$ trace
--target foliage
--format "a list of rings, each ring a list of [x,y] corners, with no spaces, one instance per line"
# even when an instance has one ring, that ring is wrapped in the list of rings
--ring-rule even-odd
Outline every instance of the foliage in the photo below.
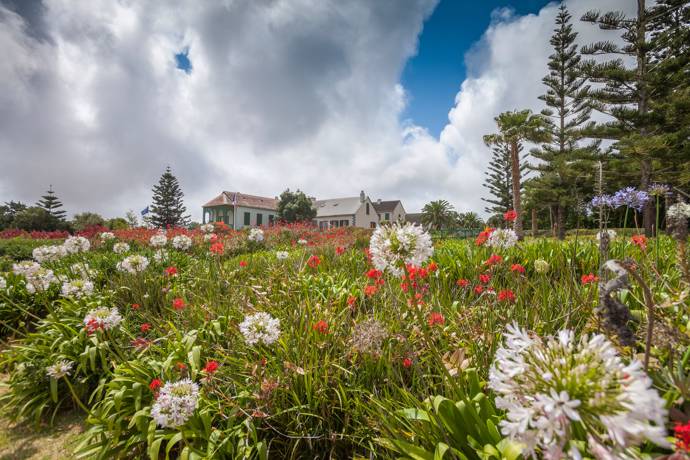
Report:
[[[48,191],[41,198],[36,204],[36,206],[41,208],[48,212],[51,216],[55,217],[59,221],[64,221],[66,215],[66,211],[62,209],[62,203],[61,203],[53,190],[51,185]]]
[[[292,192],[287,188],[279,197],[277,208],[278,220],[290,223],[295,222],[310,221],[316,217],[316,211],[312,200],[303,192],[299,190]]]
[[[4,204],[5,205],[0,205],[0,231],[11,227],[15,217],[17,213],[26,209],[26,205],[20,202],[11,201]]]
[[[168,166],[157,184],[153,188],[153,201],[150,211],[150,218],[152,225],[158,228],[165,228],[182,227],[188,224],[189,216],[184,214],[187,212],[183,202],[184,195],[180,187],[178,180],[172,173]]]
[[[12,228],[15,228],[27,231],[48,231],[63,230],[67,229],[67,225],[57,217],[42,207],[35,206],[33,207],[29,207],[16,213],[12,222]]]
[[[482,185],[486,188],[493,197],[481,199],[493,206],[489,206],[485,207],[484,211],[494,215],[500,215],[513,208],[512,191],[511,154],[510,146],[506,144],[492,146],[492,156],[485,173],[485,181]],[[520,157],[520,176],[522,177],[528,165],[521,154],[523,146],[518,144],[518,154]]]
[[[75,214],[72,220],[72,227],[78,232],[84,231],[87,227],[98,226],[102,226],[106,224],[105,219],[97,213],[87,212],[82,212],[84,213]]]
[[[434,230],[439,230],[451,226],[456,215],[452,205],[447,200],[436,200],[423,205],[421,219],[423,224]]]

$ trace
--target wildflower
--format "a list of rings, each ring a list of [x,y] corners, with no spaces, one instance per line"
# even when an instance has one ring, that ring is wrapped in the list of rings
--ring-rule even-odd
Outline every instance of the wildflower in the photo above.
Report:
[[[357,298],[355,296],[349,295],[347,299],[347,305],[351,308],[353,308],[355,306]]]
[[[218,255],[222,255],[224,252],[224,246],[222,242],[216,242],[211,245],[209,249],[212,254]]]
[[[500,256],[495,254],[492,254],[484,263],[485,265],[492,266],[500,263],[504,259]]]
[[[289,257],[289,253],[286,251],[277,251],[276,254],[276,258],[279,260],[285,260]]]
[[[486,227],[483,231],[479,233],[479,234],[475,240],[475,245],[480,246],[484,244],[495,230],[495,229],[490,227]]]
[[[596,209],[600,207],[607,208],[614,208],[618,206],[614,204],[614,198],[610,195],[604,194],[593,197],[588,206],[590,211]]]
[[[407,223],[403,225],[396,224],[377,227],[370,240],[370,252],[373,264],[375,268],[382,271],[389,270],[392,274],[399,276],[403,274],[403,269],[405,265],[421,266],[433,253],[433,247],[431,237],[422,227]]]
[[[100,239],[104,241],[111,240],[115,238],[115,235],[111,232],[103,232],[99,234],[100,238]]]
[[[0,276],[0,290],[2,290],[6,289],[7,285],[7,283],[4,277]]]
[[[382,276],[382,272],[379,270],[373,269],[369,269],[371,270],[367,271],[366,276],[371,279],[377,279],[381,277]]]
[[[646,250],[647,244],[647,239],[645,235],[633,235],[631,238],[632,243],[639,247],[642,250]]]
[[[248,262],[244,260],[242,260],[239,262],[239,266],[243,268],[247,267],[248,266]]]
[[[610,241],[615,239],[617,235],[618,234],[614,231],[616,230],[608,229],[604,229],[596,234],[596,240],[599,241],[601,240],[602,234],[606,233],[607,234]]]
[[[77,279],[79,280],[68,281],[64,282],[62,286],[61,292],[62,296],[66,297],[81,298],[85,296],[91,295],[93,292],[94,286],[92,282],[87,280]]]
[[[525,272],[526,271],[524,266],[520,264],[516,263],[511,265],[511,271],[517,273],[524,274]]]
[[[366,287],[365,285],[364,292],[365,296],[370,297],[377,293],[378,287],[375,285],[367,285]]]
[[[676,440],[676,447],[677,449],[685,452],[690,453],[690,422],[686,422],[685,424],[676,423],[674,430],[674,436]]]
[[[157,391],[163,384],[162,380],[157,378],[155,378],[149,383],[149,387],[151,391]]]
[[[308,244],[307,240],[303,239],[298,239],[297,243],[303,246]]]
[[[151,409],[151,416],[160,427],[167,428],[175,428],[180,426],[187,422],[192,416],[197,406],[199,394],[199,387],[189,379],[184,379],[173,383],[167,382],[161,389],[156,400]]]
[[[427,270],[431,273],[436,271],[438,269],[438,265],[433,261],[431,261],[427,266]]]
[[[49,262],[58,260],[62,257],[66,256],[67,252],[64,245],[57,246],[53,245],[54,246],[43,246],[37,247],[33,249],[32,254],[33,258],[39,263]]]
[[[67,238],[63,244],[63,246],[67,253],[71,254],[88,251],[90,247],[90,243],[88,239],[84,237],[80,236],[71,236]]]
[[[143,323],[140,327],[141,332],[144,333],[148,332],[151,328],[152,327],[150,323]]]
[[[402,364],[404,368],[409,368],[411,367],[413,363],[411,359],[406,357],[406,358],[403,359]]]
[[[436,325],[442,325],[445,323],[445,319],[443,315],[441,313],[437,312],[433,312],[428,315],[427,321],[430,328]]]
[[[50,269],[45,268],[34,262],[20,262],[20,264],[14,264],[13,267],[15,274],[23,274],[26,279],[26,289],[31,294],[48,290],[52,284],[58,281],[58,280],[53,271]]]
[[[146,349],[150,346],[152,342],[148,339],[143,337],[138,337],[136,338],[130,342],[133,347],[139,351],[145,350]]]
[[[483,293],[484,289],[485,288],[481,285],[476,285],[474,289],[475,294],[479,295],[479,294]]]
[[[203,369],[203,372],[207,374],[212,374],[216,372],[219,367],[219,363],[216,361],[212,360],[207,362]]]
[[[140,308],[140,304],[136,303],[133,303],[131,306],[132,309],[137,310]]]
[[[479,281],[483,284],[487,284],[490,282],[491,278],[491,274],[487,273],[485,273],[479,275]]]
[[[186,305],[184,299],[180,298],[177,298],[173,299],[172,304],[173,309],[178,310],[178,311],[184,309]]]
[[[249,230],[248,240],[250,241],[258,243],[263,241],[264,239],[264,233],[262,229],[258,228],[253,228]]]
[[[320,258],[319,257],[315,255],[311,255],[308,260],[307,263],[311,268],[316,269],[321,262]]]
[[[128,243],[124,242],[118,242],[113,245],[113,252],[117,254],[123,254],[129,251],[130,250],[130,246]]]
[[[114,329],[122,322],[122,318],[117,308],[98,307],[89,311],[84,318],[83,321],[88,332],[92,333],[98,330],[102,330],[106,331]]]
[[[550,269],[550,264],[544,260],[542,259],[538,259],[534,261],[534,267],[536,272],[542,274],[547,273]]]
[[[679,202],[672,205],[668,208],[666,213],[667,219],[672,220],[681,220],[690,218],[690,204],[682,202]]]
[[[167,276],[176,276],[178,273],[178,271],[176,267],[174,266],[168,266],[164,271]]]
[[[312,326],[313,330],[325,335],[326,333],[327,335],[329,331],[328,329],[329,327],[327,322],[323,320],[320,320]]]
[[[335,252],[336,250],[336,254],[339,256],[345,253],[345,248],[340,246],[337,246]]]
[[[208,234],[213,233],[215,229],[214,225],[211,223],[206,223],[208,224],[204,224],[199,227],[202,232]]]
[[[516,244],[518,239],[517,234],[513,230],[509,229],[497,229],[491,233],[487,240],[487,245],[493,248],[501,248],[506,249],[512,247]]]
[[[69,376],[75,363],[65,360],[61,360],[50,366],[46,367],[46,372],[47,376],[53,379],[57,380],[65,376]]]
[[[356,351],[362,353],[367,353],[375,355],[379,353],[382,347],[383,342],[388,336],[387,332],[380,322],[371,319],[362,322],[355,325],[351,336],[349,342],[352,348]]]
[[[644,191],[638,190],[633,187],[626,187],[616,192],[613,197],[612,200],[613,207],[627,206],[636,210],[641,211],[645,204],[650,199],[648,193]]]
[[[467,287],[469,284],[469,280],[465,279],[459,279],[456,281],[456,285],[463,288]]]
[[[663,196],[669,193],[671,189],[668,185],[664,184],[656,183],[652,184],[648,187],[648,193],[653,196],[657,196],[658,197]]]
[[[511,290],[505,289],[507,290],[503,290],[499,291],[498,296],[498,300],[500,301],[515,302],[516,298],[514,292]]]
[[[204,234],[203,237],[204,242],[208,242],[213,243],[217,242],[219,236],[214,233],[206,233],[208,234]]]
[[[638,361],[625,365],[611,342],[604,335],[582,336],[578,341],[571,330],[561,330],[557,336],[541,339],[514,325],[510,325],[504,335],[504,344],[496,353],[489,375],[489,386],[497,395],[496,406],[507,412],[506,419],[500,422],[502,435],[525,445],[524,456],[537,458],[537,452],[558,454],[555,458],[562,458],[565,450],[579,454],[576,441],[588,441],[590,447],[609,454],[609,458],[619,458],[626,449],[646,439],[665,446],[664,432],[665,404],[652,387],[651,381]],[[598,439],[596,447],[590,439]]]
[[[583,274],[581,277],[581,283],[584,285],[590,284],[594,283],[598,281],[598,277],[592,273],[588,273],[590,274]]]
[[[149,239],[149,243],[152,247],[156,248],[160,248],[165,246],[167,243],[167,238],[164,232],[160,232],[154,235]]]
[[[176,249],[183,251],[189,249],[193,245],[193,241],[189,236],[183,235],[178,235],[172,238],[172,246]]]
[[[260,312],[247,316],[239,326],[241,332],[245,338],[246,344],[253,345],[260,342],[266,345],[270,345],[276,341],[280,335],[280,321],[269,314],[264,312]]]
[[[148,259],[141,255],[132,255],[127,257],[117,264],[118,270],[132,274],[142,272],[148,267],[149,263]]]
[[[506,211],[503,215],[504,220],[507,222],[511,222],[515,221],[517,217],[517,213],[516,211],[511,209],[511,210]]]

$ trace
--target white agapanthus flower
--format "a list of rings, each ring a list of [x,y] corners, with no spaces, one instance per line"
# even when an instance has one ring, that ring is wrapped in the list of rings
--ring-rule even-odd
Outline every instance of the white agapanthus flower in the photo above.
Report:
[[[117,264],[117,268],[118,270],[134,274],[141,272],[145,270],[149,264],[149,260],[145,256],[139,255],[132,255],[127,257]]]
[[[262,229],[258,228],[251,228],[249,232],[248,239],[249,241],[258,242],[262,242],[264,239],[264,233]]]
[[[58,281],[52,270],[43,267],[36,262],[30,261],[24,261],[13,265],[13,270],[15,274],[24,276],[26,280],[26,287],[28,292],[32,294],[38,291],[44,291],[48,289],[51,284]]]
[[[192,246],[193,242],[191,238],[185,235],[178,235],[172,238],[172,245],[175,249],[182,250],[187,250]]]
[[[670,206],[667,211],[667,218],[670,220],[677,220],[686,219],[690,218],[690,204],[682,202],[678,202]]]
[[[63,377],[71,374],[72,368],[74,365],[74,363],[69,361],[61,360],[50,366],[46,367],[46,375],[49,377],[57,380]]]
[[[149,242],[149,244],[153,247],[157,248],[164,247],[167,243],[167,238],[164,232],[160,232],[150,237]]]
[[[110,232],[103,232],[99,234],[101,240],[105,241],[114,239],[115,237],[114,233]]]
[[[404,266],[409,264],[419,267],[432,256],[434,251],[431,236],[422,227],[408,223],[402,225],[395,223],[391,225],[378,226],[370,239],[370,251],[372,262],[376,269],[383,271],[387,270],[397,276],[403,275]]]
[[[517,243],[518,239],[517,234],[511,229],[502,229],[500,228],[493,231],[488,238],[487,243],[486,243],[489,247],[506,249],[512,247]]]
[[[199,227],[202,232],[205,233],[213,233],[215,229],[215,227],[213,223],[206,223],[208,224],[204,224]]]
[[[241,332],[245,338],[247,344],[252,345],[260,342],[264,344],[269,345],[276,341],[280,335],[280,321],[269,314],[264,312],[260,312],[247,316],[239,326]]]
[[[80,236],[70,236],[64,241],[63,245],[66,251],[71,254],[88,251],[90,248],[90,243],[88,239],[84,237]]]
[[[285,260],[289,257],[289,253],[286,251],[277,251],[276,254],[277,259],[280,260]]]
[[[611,229],[606,229],[601,231],[596,234],[596,240],[599,241],[601,240],[601,237],[603,233],[607,233],[610,241],[614,240],[617,236],[617,234],[615,230]]]
[[[307,240],[303,239],[298,239],[297,243],[300,245],[307,245]]]
[[[217,235],[214,233],[207,233],[203,235],[203,238],[204,242],[209,242],[217,238]]]
[[[33,258],[39,263],[55,261],[67,255],[67,251],[64,245],[50,245],[46,246],[41,246],[33,249],[32,254]]]
[[[86,328],[91,331],[100,330],[111,330],[119,326],[123,319],[116,307],[109,308],[107,307],[99,307],[89,311],[84,318],[83,322]]]
[[[17,275],[21,275],[25,276],[30,273],[37,271],[41,268],[40,264],[34,261],[25,260],[18,263],[13,264],[13,273]]]
[[[97,274],[96,270],[90,268],[89,264],[83,263],[75,263],[70,266],[70,271],[73,275],[77,276],[82,279],[87,280],[94,278]]]
[[[158,263],[160,263],[165,262],[169,260],[169,254],[167,250],[163,249],[158,249],[154,254],[153,259]]]
[[[117,254],[123,254],[129,251],[130,250],[130,246],[128,243],[124,242],[118,242],[113,245],[113,251]]]
[[[4,277],[2,276],[0,276],[0,290],[2,290],[6,289],[7,285],[7,283]]]
[[[77,298],[81,298],[92,294],[94,289],[94,285],[91,281],[83,279],[76,279],[78,280],[67,281],[63,283],[61,291],[62,296],[67,297]]]
[[[197,407],[199,394],[199,386],[190,379],[186,378],[176,382],[167,382],[161,389],[151,409],[151,415],[158,426],[165,428],[175,428],[180,426],[187,422],[193,415]]]
[[[500,424],[502,434],[525,445],[524,457],[541,455],[545,458],[564,458],[565,451],[574,455],[578,448],[574,441],[588,442],[590,451],[606,452],[612,458],[624,458],[628,448],[646,440],[666,446],[664,422],[666,415],[663,401],[652,387],[652,383],[637,360],[625,365],[612,343],[603,335],[583,336],[578,340],[571,330],[561,330],[557,336],[544,339],[533,335],[515,325],[510,325],[504,335],[505,343],[496,353],[489,375],[489,386],[497,395],[495,402],[497,407],[506,411],[506,418]],[[598,439],[596,447],[589,440]]]

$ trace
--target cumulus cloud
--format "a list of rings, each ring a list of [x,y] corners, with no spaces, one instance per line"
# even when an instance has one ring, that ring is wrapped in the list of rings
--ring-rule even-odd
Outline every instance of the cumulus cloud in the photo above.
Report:
[[[421,127],[398,120],[408,98],[399,83],[401,69],[414,53],[423,22],[435,6],[436,0],[335,1],[303,0],[137,2],[102,0],[46,0],[39,2],[0,1],[0,45],[7,56],[0,63],[0,198],[32,202],[52,183],[70,212],[92,210],[111,216],[143,208],[150,200],[150,188],[168,164],[182,182],[188,208],[199,219],[200,205],[223,189],[273,196],[290,186],[320,197],[351,196],[365,188],[372,198],[401,198],[409,212],[419,209],[429,199],[447,198],[460,209],[481,210],[482,178],[488,155],[480,136],[494,130],[493,117],[502,110],[527,107],[537,110],[556,6],[547,6],[536,15],[514,17],[509,10],[498,11],[480,43],[467,55],[468,78],[462,83],[446,127],[438,140]],[[570,6],[576,17],[590,6],[609,7],[595,0],[574,0]],[[186,51],[193,69],[188,73],[176,67],[175,54]],[[597,33],[584,25],[584,42]]]

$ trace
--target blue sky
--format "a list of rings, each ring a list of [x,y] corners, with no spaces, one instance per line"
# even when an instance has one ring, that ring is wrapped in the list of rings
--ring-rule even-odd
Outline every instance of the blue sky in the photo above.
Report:
[[[442,0],[431,15],[426,21],[420,38],[418,54],[406,63],[402,76],[402,84],[408,93],[409,101],[407,109],[402,115],[402,119],[410,119],[417,125],[425,127],[436,137],[448,122],[448,111],[454,104],[454,99],[465,76],[464,55],[481,37],[491,22],[491,12],[498,8],[509,7],[518,15],[536,13],[549,2],[545,0],[481,0],[477,1],[457,0]]]

